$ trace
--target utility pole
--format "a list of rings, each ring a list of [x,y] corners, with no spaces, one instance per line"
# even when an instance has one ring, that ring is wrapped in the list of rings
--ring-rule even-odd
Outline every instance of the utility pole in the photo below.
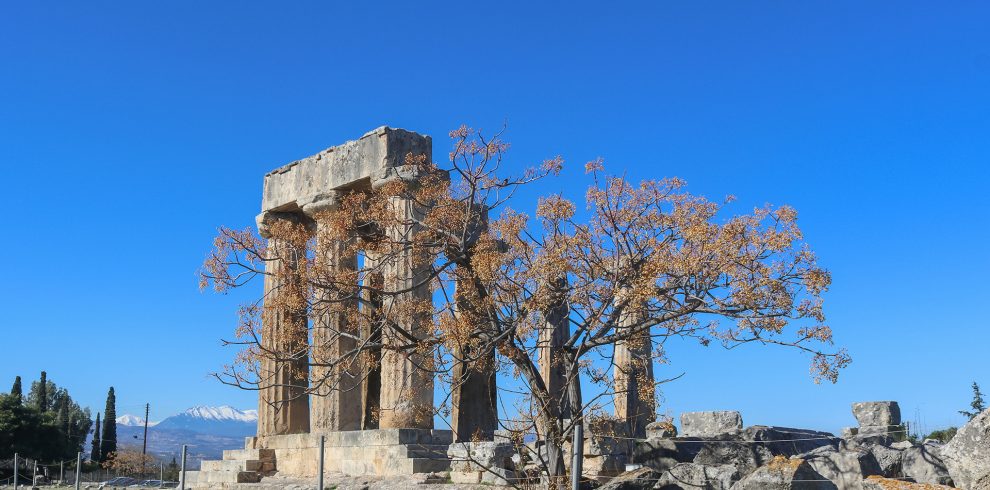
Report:
[[[14,490],[18,490],[18,453],[14,453],[14,465],[13,474],[14,486]]]
[[[146,411],[144,421],[144,437],[142,453],[142,474],[144,474],[146,470],[145,466],[146,464],[147,435],[148,427],[148,420],[150,412],[150,403],[146,403]]]

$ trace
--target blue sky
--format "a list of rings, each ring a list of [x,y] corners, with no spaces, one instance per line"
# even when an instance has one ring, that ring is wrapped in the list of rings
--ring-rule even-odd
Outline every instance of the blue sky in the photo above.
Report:
[[[680,343],[659,375],[687,374],[665,389],[666,410],[740,409],[746,421],[837,430],[853,423],[849,403],[873,399],[899,399],[905,418],[932,428],[961,422],[974,379],[990,389],[986,303],[990,135],[990,8],[984,2],[595,2],[402,3],[110,2],[10,2],[0,8],[0,140],[6,241],[2,298],[0,383],[42,371],[96,411],[101,409],[108,385],[117,387],[119,412],[136,413],[149,401],[156,419],[199,403],[254,407],[255,395],[224,387],[207,377],[234,354],[218,344],[232,332],[239,297],[198,292],[195,274],[219,225],[248,226],[259,209],[262,175],[270,169],[386,124],[433,135],[437,157],[447,153],[446,132],[462,124],[493,130],[507,122],[515,169],[560,153],[570,165],[562,177],[520,196],[515,207],[527,210],[538,194],[560,191],[580,199],[587,182],[580,167],[595,156],[633,179],[682,176],[693,191],[715,199],[734,194],[738,213],[767,202],[797,207],[807,239],[833,274],[834,287],[826,297],[826,311],[839,341],[855,359],[834,387],[810,382],[807,358],[793,352],[754,347],[729,352]]]

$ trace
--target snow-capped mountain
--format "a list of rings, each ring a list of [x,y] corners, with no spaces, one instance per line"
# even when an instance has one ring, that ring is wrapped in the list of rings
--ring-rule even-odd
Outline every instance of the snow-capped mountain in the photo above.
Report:
[[[156,429],[182,430],[205,434],[240,437],[255,435],[257,420],[257,410],[242,411],[229,406],[212,407],[198,406],[189,409],[179,414],[166,418],[156,425]]]
[[[144,427],[144,419],[140,417],[133,415],[129,414],[125,414],[115,419],[117,424],[123,426]],[[149,421],[147,426],[152,427],[159,423],[154,421]]]

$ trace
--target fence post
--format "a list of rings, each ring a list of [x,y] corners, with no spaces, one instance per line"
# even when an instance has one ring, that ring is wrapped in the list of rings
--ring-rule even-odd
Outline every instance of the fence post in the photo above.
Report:
[[[179,490],[185,490],[186,465],[187,449],[187,445],[182,445],[181,456],[181,460],[179,484]]]
[[[19,457],[18,453],[14,453],[14,468],[13,472],[14,490],[18,490],[18,457]]]
[[[160,461],[160,471],[159,488],[162,488],[164,485],[164,463]]]
[[[31,488],[34,488],[34,486],[37,480],[37,460],[34,460],[33,469],[33,473],[31,485]]]
[[[572,490],[579,490],[582,473],[583,453],[583,421],[578,421],[573,428],[572,454],[573,456],[571,470],[572,477],[571,486]]]
[[[82,456],[82,452],[78,452],[77,455],[76,473],[75,478],[75,489],[78,490],[80,489],[81,481],[80,483],[81,477],[81,470]]]
[[[64,461],[60,461],[60,478],[59,476],[60,485],[64,483]]]
[[[324,490],[324,457],[325,435],[321,434],[319,441],[319,462],[318,466],[319,470],[318,483],[318,490]]]

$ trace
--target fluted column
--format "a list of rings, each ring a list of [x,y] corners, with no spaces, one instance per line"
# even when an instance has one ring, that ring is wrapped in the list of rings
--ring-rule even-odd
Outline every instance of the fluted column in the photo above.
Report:
[[[451,415],[451,424],[455,442],[484,441],[493,441],[498,424],[495,348],[489,347],[484,351],[478,351],[479,347],[468,344],[455,348],[451,395],[452,410]],[[455,293],[455,301],[458,307],[457,315],[463,313],[462,303],[463,286],[458,282]]]
[[[432,302],[431,288],[428,283],[430,268],[429,257],[424,251],[411,245],[421,228],[418,222],[423,213],[414,199],[405,195],[389,196],[390,210],[395,213],[396,221],[386,226],[385,233],[388,246],[382,254],[384,283],[383,313],[388,321],[403,330],[404,334],[388,326],[382,332],[384,347],[381,358],[380,428],[433,428],[433,397],[434,393],[433,352],[428,349],[415,349],[408,347],[429,336],[430,314],[426,307]],[[391,169],[373,184],[376,188],[395,180],[416,177],[413,172],[402,175],[403,168]]]
[[[303,218],[296,214],[266,212],[258,217],[258,227],[262,237],[268,238],[262,321],[261,345],[264,351],[260,364],[258,436],[303,433],[309,431],[308,370],[308,337],[305,286],[300,275],[300,269],[305,259],[305,240],[300,238],[306,226]]]
[[[656,417],[654,379],[652,357],[652,340],[649,334],[649,328],[625,340],[616,343],[614,349],[614,409],[616,417],[625,423],[631,437],[646,438],[646,425],[654,421]],[[642,320],[642,316],[629,305],[620,316],[618,329],[636,328]]]
[[[361,393],[360,359],[352,352],[357,346],[358,327],[356,320],[357,299],[352,296],[357,292],[356,284],[347,284],[352,278],[356,281],[357,258],[349,237],[334,236],[322,214],[336,208],[339,196],[335,193],[329,193],[318,197],[303,205],[303,212],[315,221],[316,233],[315,260],[318,275],[312,279],[319,284],[313,309],[310,415],[311,432],[322,432],[360,429],[362,412]]]

